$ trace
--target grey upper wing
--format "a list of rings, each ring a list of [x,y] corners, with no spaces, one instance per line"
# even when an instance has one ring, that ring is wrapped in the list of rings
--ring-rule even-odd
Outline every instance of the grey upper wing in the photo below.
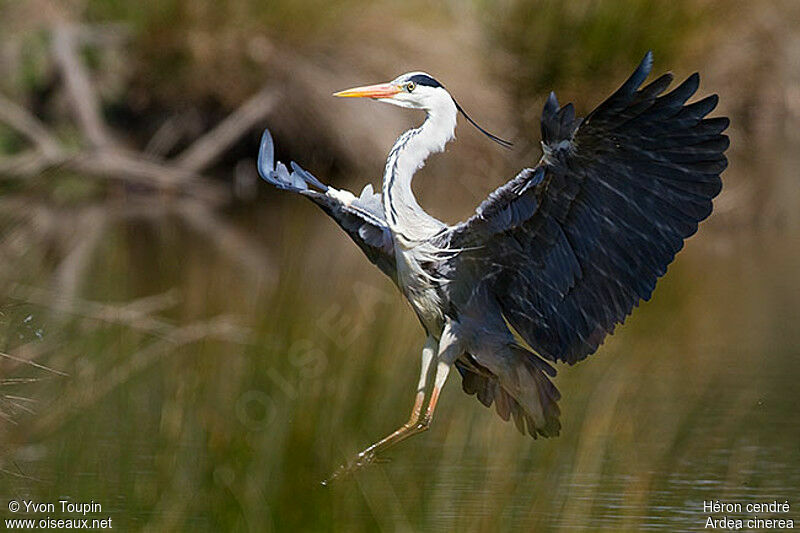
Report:
[[[276,187],[301,194],[315,203],[334,219],[337,223],[363,251],[370,261],[379,267],[389,278],[396,279],[396,267],[393,240],[384,216],[380,194],[374,193],[371,185],[365,186],[360,195],[347,202],[341,199],[343,195],[351,195],[346,191],[336,191],[339,195],[329,194],[335,190],[322,183],[311,174],[292,162],[290,172],[284,164],[274,162],[274,147],[270,132],[266,129],[262,137],[258,160],[258,171],[262,178]]]
[[[712,210],[712,200],[721,190],[720,174],[726,167],[727,136],[721,134],[729,124],[728,118],[704,118],[717,106],[716,94],[685,106],[699,85],[697,73],[668,93],[661,95],[673,79],[669,73],[640,89],[653,64],[650,52],[629,79],[582,122],[575,118],[571,103],[561,109],[552,93],[542,115],[543,158],[535,169],[527,169],[491,194],[471,218],[441,237],[444,247],[464,250],[442,265],[443,274],[452,280],[450,290],[457,306],[474,292],[468,284],[485,283],[499,303],[507,320],[542,357],[574,363],[591,354],[642,299],[648,300],[658,280],[683,244]]]

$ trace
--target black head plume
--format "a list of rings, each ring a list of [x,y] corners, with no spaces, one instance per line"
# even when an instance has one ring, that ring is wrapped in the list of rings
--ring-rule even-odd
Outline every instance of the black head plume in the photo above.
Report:
[[[496,136],[483,128],[474,121],[464,110],[458,103],[454,98],[453,100],[458,111],[475,127],[482,133],[492,140],[505,148],[510,149],[514,144]]]

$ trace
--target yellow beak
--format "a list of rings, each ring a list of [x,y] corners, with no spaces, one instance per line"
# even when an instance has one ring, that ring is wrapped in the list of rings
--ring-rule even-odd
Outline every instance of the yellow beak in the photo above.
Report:
[[[383,83],[374,85],[358,87],[353,88],[334,93],[333,96],[338,97],[358,97],[381,98],[390,98],[399,93],[402,89],[399,87],[390,83]]]

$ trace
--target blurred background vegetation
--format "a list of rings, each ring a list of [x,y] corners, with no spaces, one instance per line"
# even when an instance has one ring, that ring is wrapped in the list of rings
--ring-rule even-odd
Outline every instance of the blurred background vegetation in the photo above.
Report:
[[[703,499],[800,502],[799,351],[796,318],[800,309],[800,8],[796,3],[711,0],[555,1],[322,1],[317,0],[0,1],[0,492],[0,516],[6,517],[6,499],[98,501],[120,530],[429,531],[700,529]],[[654,295],[588,362],[559,372],[564,427],[561,438],[532,442],[449,383],[432,430],[392,451],[393,460],[325,490],[317,484],[345,457],[401,423],[410,405],[423,335],[393,288],[330,221],[313,207],[261,184],[253,165],[262,128],[272,129],[280,159],[294,159],[325,181],[352,190],[378,183],[386,154],[395,137],[421,117],[373,103],[333,101],[332,91],[422,69],[441,79],[480,123],[517,144],[514,152],[501,151],[464,126],[445,154],[432,159],[414,184],[423,206],[451,223],[466,217],[487,193],[539,158],[539,111],[550,89],[585,114],[621,82],[649,48],[655,52],[655,71],[702,72],[701,94],[719,93],[719,113],[732,117],[730,163],[714,213],[683,251]]]

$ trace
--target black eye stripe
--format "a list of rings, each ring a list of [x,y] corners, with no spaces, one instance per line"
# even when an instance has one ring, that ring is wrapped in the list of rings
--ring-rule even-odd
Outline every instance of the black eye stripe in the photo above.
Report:
[[[409,78],[409,81],[413,81],[415,84],[437,88],[443,86],[438,81],[431,77],[427,75],[423,74],[417,74]]]

